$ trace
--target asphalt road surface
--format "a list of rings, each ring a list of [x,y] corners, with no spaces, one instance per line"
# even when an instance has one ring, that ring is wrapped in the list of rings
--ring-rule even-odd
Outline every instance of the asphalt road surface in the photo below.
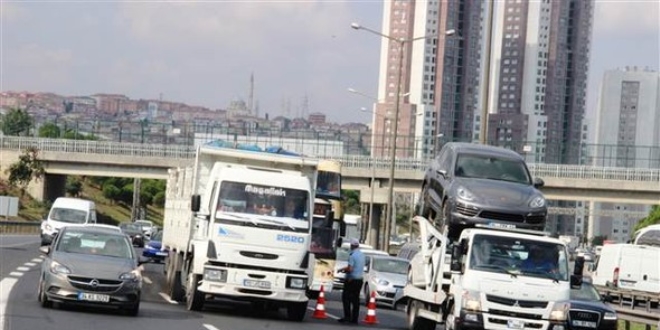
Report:
[[[140,311],[137,317],[126,316],[115,310],[81,307],[57,306],[47,309],[41,307],[37,300],[37,287],[42,258],[38,252],[39,240],[38,236],[0,236],[0,330],[33,330],[38,329],[67,330],[71,329],[82,330],[177,330],[181,329],[232,330],[244,330],[267,329],[271,330],[324,329],[406,329],[404,312],[401,306],[396,310],[391,310],[386,307],[378,308],[376,314],[378,324],[345,325],[337,322],[338,318],[342,317],[340,295],[338,291],[327,293],[325,307],[328,318],[324,319],[311,318],[316,304],[315,300],[310,300],[308,314],[303,322],[291,322],[286,320],[285,311],[255,311],[250,304],[227,301],[216,302],[207,304],[202,312],[189,312],[182,304],[169,301],[164,293],[163,264],[145,264],[144,281]],[[362,305],[360,321],[366,317],[366,308]]]

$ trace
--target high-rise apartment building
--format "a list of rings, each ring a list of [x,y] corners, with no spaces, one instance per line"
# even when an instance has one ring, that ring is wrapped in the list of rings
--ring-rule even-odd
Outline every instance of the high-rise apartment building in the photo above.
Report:
[[[393,136],[393,119],[399,82],[397,73],[401,72],[401,102],[398,120],[397,156],[426,158],[434,155],[439,142],[450,140],[472,140],[475,127],[475,119],[479,119],[481,92],[480,83],[483,71],[480,64],[485,53],[483,40],[485,30],[483,22],[489,2],[461,0],[435,0],[425,1],[396,0],[385,1],[382,33],[396,39],[417,40],[405,42],[402,61],[399,61],[399,43],[384,39],[381,48],[381,56],[378,98],[380,102],[376,104],[372,125],[373,133],[372,156],[388,156]]]
[[[586,103],[586,89],[594,0],[532,1],[508,0],[498,2],[495,12],[493,73],[489,121],[488,130],[488,139],[490,143],[509,146],[520,152],[524,150],[536,156],[532,161],[550,163],[579,164],[580,145],[587,139],[583,122]]]
[[[660,72],[629,67],[627,68],[608,71],[604,74],[599,98],[595,128],[595,144],[605,146],[594,151],[592,162],[596,166],[659,168],[660,164],[658,152],[660,145]],[[591,203],[594,215],[590,218],[588,232],[590,237],[603,235],[618,242],[624,242],[630,239],[633,227],[639,219],[638,212],[649,212],[650,206],[643,205],[602,203]],[[602,215],[598,213],[609,213],[613,215]]]
[[[430,157],[444,141],[478,141],[482,107],[485,102],[484,93],[488,91],[488,143],[509,147],[533,155],[531,161],[554,163],[580,163],[579,146],[587,138],[583,121],[586,102],[586,89],[593,11],[593,0],[538,1],[518,0],[491,1],[447,0],[414,1],[410,0],[385,1],[382,33],[395,38],[413,39],[432,34],[436,37],[407,42],[400,62],[398,43],[382,39],[378,99],[372,125],[374,136],[371,153],[376,156],[389,156],[400,63],[402,72],[401,89],[402,99],[398,121],[397,157]],[[492,36],[492,46],[487,50],[488,36]],[[446,36],[448,30],[455,30],[454,35]],[[492,8],[492,23],[488,20]]]

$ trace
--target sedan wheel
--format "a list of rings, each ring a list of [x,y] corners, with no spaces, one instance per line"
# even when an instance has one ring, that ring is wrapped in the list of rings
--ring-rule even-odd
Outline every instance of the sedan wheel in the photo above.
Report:
[[[38,292],[38,300],[41,304],[41,306],[45,308],[49,308],[52,307],[52,301],[48,300],[48,298],[45,292],[45,283],[42,278],[39,283]]]

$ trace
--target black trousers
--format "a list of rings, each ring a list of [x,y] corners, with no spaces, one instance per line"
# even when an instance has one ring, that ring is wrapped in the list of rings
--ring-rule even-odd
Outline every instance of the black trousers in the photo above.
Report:
[[[347,279],[344,285],[342,293],[342,299],[344,314],[344,319],[350,322],[357,323],[359,316],[360,300],[359,296],[362,288],[363,283],[362,279],[357,280],[353,279]]]

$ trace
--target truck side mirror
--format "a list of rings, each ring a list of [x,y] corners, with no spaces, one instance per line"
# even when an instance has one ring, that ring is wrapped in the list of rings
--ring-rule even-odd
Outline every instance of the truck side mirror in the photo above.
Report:
[[[570,285],[572,289],[577,289],[581,288],[582,282],[582,276],[580,276],[573,274],[570,278]]]
[[[191,196],[191,211],[194,212],[198,212],[200,208],[201,202],[201,196],[197,194],[195,194]]]
[[[461,272],[462,268],[461,266],[462,248],[461,244],[454,244],[452,247],[451,255],[450,270],[453,272]]]
[[[575,259],[574,275],[579,276],[581,277],[583,274],[585,261],[584,256],[577,256]]]
[[[343,242],[343,238],[341,237],[339,237],[338,239],[337,237],[336,245],[339,249],[342,246]]]

